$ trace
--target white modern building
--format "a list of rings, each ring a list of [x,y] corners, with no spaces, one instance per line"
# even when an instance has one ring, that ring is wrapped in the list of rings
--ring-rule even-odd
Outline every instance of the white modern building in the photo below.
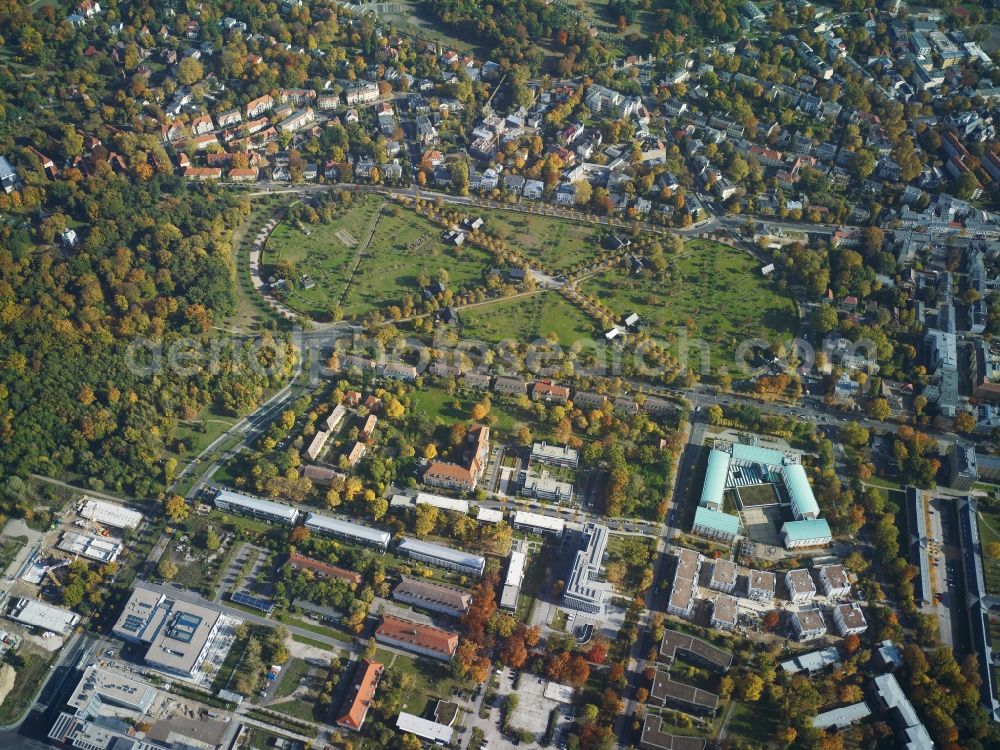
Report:
[[[26,598],[18,598],[13,600],[8,616],[11,620],[30,627],[60,635],[66,635],[80,622],[80,616],[68,610],[48,604],[38,600]]]
[[[863,633],[867,630],[867,623],[860,604],[856,602],[846,604],[842,604],[833,608],[833,619],[839,633],[844,636]]]
[[[78,509],[80,516],[105,526],[117,528],[137,528],[143,519],[142,513],[127,508],[119,504],[106,501],[86,496],[81,499]]]
[[[598,580],[609,537],[608,527],[588,521],[583,530],[583,546],[575,555],[563,593],[563,604],[568,607],[596,614],[603,614],[605,596],[611,585]]]
[[[509,611],[516,610],[521,587],[527,562],[527,556],[525,552],[518,550],[511,550],[507,573],[501,593],[499,604],[500,608]]]
[[[132,593],[112,631],[117,636],[130,643],[147,647],[144,658],[149,667],[190,678],[198,671],[218,637],[224,619],[221,612],[198,604],[168,598],[165,594],[138,585]]]
[[[792,625],[796,638],[801,641],[807,641],[816,639],[824,636],[827,632],[827,628],[821,611],[817,608],[811,608],[793,612],[791,618]]]
[[[738,600],[732,596],[724,595],[720,595],[714,601],[712,610],[711,623],[712,627],[728,631],[734,630],[736,626],[738,617]]]
[[[524,530],[541,535],[550,534],[559,537],[563,535],[565,528],[565,523],[563,519],[521,510],[515,512],[512,525],[515,529]]]
[[[714,561],[712,571],[709,587],[714,590],[729,594],[735,589],[737,577],[737,565],[729,560],[719,559]]]
[[[373,546],[383,551],[387,550],[391,537],[389,532],[344,520],[316,513],[309,513],[304,525],[312,532],[322,535],[336,537],[350,541]]]
[[[814,598],[816,594],[816,587],[810,572],[806,569],[797,569],[786,572],[784,581],[789,593],[789,598],[791,602],[796,604],[808,602]]]
[[[442,545],[411,538],[404,538],[399,544],[397,549],[399,553],[411,558],[428,564],[481,578],[485,565],[486,558]]]
[[[396,728],[401,732],[412,734],[437,746],[446,746],[450,745],[455,731],[452,727],[404,712],[400,712],[397,718]]]
[[[565,446],[550,445],[544,442],[537,442],[532,445],[531,462],[545,463],[553,465],[575,468],[579,465],[579,453],[576,449]]]
[[[771,603],[774,597],[776,588],[776,577],[773,572],[750,569],[748,576],[748,598],[757,602],[767,604]]]
[[[851,584],[843,565],[837,564],[833,565],[827,565],[819,567],[819,580],[825,596],[832,598],[841,598],[849,595],[851,590]]]
[[[689,618],[693,612],[695,597],[696,583],[700,572],[702,560],[701,556],[697,551],[685,548],[681,548],[673,552],[677,559],[677,565],[671,592],[667,605],[667,612],[678,617]]]
[[[293,526],[299,515],[299,511],[291,506],[281,503],[249,496],[226,489],[219,489],[213,502],[218,509],[262,519],[267,521],[285,523]]]

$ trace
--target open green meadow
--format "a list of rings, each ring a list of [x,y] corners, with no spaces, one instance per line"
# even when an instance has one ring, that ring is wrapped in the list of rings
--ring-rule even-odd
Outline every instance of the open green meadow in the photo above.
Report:
[[[440,280],[443,271],[447,276],[446,286],[453,291],[481,286],[490,264],[489,254],[476,247],[447,245],[441,240],[441,229],[408,209],[381,203],[377,198],[369,197],[355,202],[330,224],[295,226],[287,222],[280,224],[269,238],[262,262],[264,276],[268,277],[281,259],[292,263],[297,275],[306,274],[316,285],[307,290],[295,279],[284,301],[289,307],[316,320],[329,320],[334,307],[340,304],[344,317],[358,317],[374,310],[400,304],[407,295],[420,296],[419,275],[424,273],[432,280]]]
[[[1000,559],[992,558],[986,551],[989,545],[994,542],[1000,542],[1000,513],[980,510],[978,514],[978,524],[981,548],[985,551],[982,556],[986,586],[988,592],[995,595],[1000,591]]]
[[[513,340],[519,343],[527,343],[554,335],[556,341],[562,346],[569,346],[581,339],[590,340],[595,338],[595,328],[588,316],[556,293],[548,290],[535,295],[509,300],[500,300],[493,304],[479,306],[461,312],[462,338],[494,343],[506,340]]]
[[[589,224],[555,217],[494,209],[480,214],[486,222],[487,228],[497,233],[513,249],[517,249],[526,259],[539,261],[555,272],[567,269],[598,254],[601,250],[599,243],[601,229]]]
[[[686,326],[688,339],[699,338],[709,343],[713,365],[731,362],[740,342],[752,338],[762,338],[769,341],[786,340],[793,334],[797,325],[797,314],[792,300],[778,291],[770,281],[760,275],[758,262],[748,254],[722,243],[700,239],[687,242],[685,253],[674,261],[673,269],[661,282],[651,274],[631,275],[624,269],[616,268],[598,274],[582,283],[582,291],[600,300],[621,317],[636,312],[648,323],[651,336],[674,345],[680,328]]]

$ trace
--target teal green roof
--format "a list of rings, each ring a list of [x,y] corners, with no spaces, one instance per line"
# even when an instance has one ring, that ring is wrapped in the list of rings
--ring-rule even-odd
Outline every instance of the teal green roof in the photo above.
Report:
[[[819,507],[811,488],[804,467],[799,464],[792,464],[785,467],[784,475],[787,488],[789,493],[793,514],[800,519],[807,515],[818,516],[820,511]]]
[[[782,533],[787,535],[788,542],[812,539],[833,537],[828,523],[825,519],[821,519],[795,521],[785,522],[782,527]]]
[[[735,536],[739,533],[740,527],[740,522],[737,516],[728,514],[702,507],[698,507],[695,512],[694,523],[694,527],[700,527],[709,529],[718,532]]]
[[[723,498],[727,477],[730,457],[728,453],[713,448],[710,453],[700,501],[700,506],[711,505],[721,506]]]
[[[742,461],[773,466],[782,466],[785,462],[785,456],[783,451],[738,443],[732,445],[732,454],[734,459]]]

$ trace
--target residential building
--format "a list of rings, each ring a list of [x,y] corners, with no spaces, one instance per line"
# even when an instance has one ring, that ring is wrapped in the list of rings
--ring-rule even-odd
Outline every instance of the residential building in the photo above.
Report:
[[[761,603],[770,604],[774,598],[776,587],[776,578],[774,573],[770,571],[765,571],[750,569],[748,576],[748,591],[747,595],[749,599]]]
[[[678,654],[687,660],[706,667],[714,671],[724,673],[728,671],[732,664],[733,658],[732,652],[720,648],[689,634],[667,628],[664,632],[659,651],[659,658],[669,664],[673,663]]]
[[[712,613],[710,622],[713,627],[724,630],[731,631],[735,629],[738,617],[738,600],[732,596],[724,595],[720,595],[715,600],[713,604]]]
[[[394,646],[413,653],[444,661],[450,661],[458,647],[459,637],[457,633],[413,622],[389,615],[384,615],[374,635],[376,641]]]
[[[701,556],[697,551],[684,548],[681,548],[674,553],[677,559],[677,565],[673,585],[667,607],[667,612],[676,616],[688,618],[693,612],[695,596],[695,588],[701,566]]]
[[[467,612],[471,604],[472,596],[470,592],[457,588],[403,576],[403,581],[394,588],[392,595],[394,599],[425,609],[458,617]]]
[[[423,475],[423,481],[427,484],[438,487],[463,491],[471,491],[475,489],[478,480],[470,468],[452,462],[440,461],[432,461]]]
[[[737,576],[737,566],[733,561],[721,559],[714,560],[711,577],[709,583],[710,588],[727,594],[731,593],[735,588]]]
[[[554,384],[548,381],[539,381],[532,384],[531,397],[533,400],[565,404],[569,400],[570,392],[569,387]]]
[[[375,547],[383,551],[387,550],[391,537],[390,533],[357,523],[316,513],[309,513],[304,524],[305,528],[314,533],[343,539]]]
[[[839,633],[844,636],[863,633],[867,628],[867,623],[862,611],[860,604],[855,602],[838,605],[833,610],[833,619]]]
[[[374,83],[366,81],[357,81],[350,84],[345,88],[344,93],[345,101],[348,106],[354,106],[360,104],[372,103],[378,100],[380,96],[378,85]]]
[[[813,599],[816,594],[816,587],[810,572],[806,569],[795,569],[785,573],[784,580],[787,589],[788,589],[790,601],[795,604],[804,603]]]
[[[825,596],[832,598],[840,598],[848,596],[851,590],[851,584],[845,569],[843,565],[837,564],[833,565],[825,565],[819,567],[819,580]]]
[[[710,692],[682,683],[672,680],[668,672],[661,670],[656,670],[648,699],[651,704],[683,711],[687,713],[698,715],[707,715],[712,714],[718,709],[718,696]]]
[[[343,704],[344,712],[335,722],[338,726],[355,731],[360,731],[375,695],[378,683],[384,668],[383,664],[367,659],[362,659],[355,668],[354,682]]]
[[[526,497],[536,498],[561,503],[568,503],[572,501],[574,492],[572,483],[560,481],[549,476],[547,472],[539,476],[531,472],[527,472],[524,477],[524,481],[520,489],[520,494]]]
[[[513,396],[522,395],[527,392],[527,385],[524,380],[514,377],[497,377],[493,387],[494,392],[503,395]]]
[[[478,577],[482,576],[485,563],[484,557],[442,545],[410,538],[404,538],[396,548],[399,553],[414,559],[439,567]]]
[[[827,628],[822,614],[818,608],[812,608],[793,612],[791,618],[792,625],[796,638],[801,641],[807,641],[816,639],[824,636],[827,632]]]
[[[288,564],[296,571],[310,571],[317,577],[345,581],[355,587],[361,584],[362,577],[359,573],[342,568],[292,552],[289,556]]]
[[[293,526],[299,516],[299,510],[285,504],[244,495],[227,489],[219,489],[214,499],[215,506],[221,510],[259,518],[273,522],[285,523]]]
[[[670,734],[664,724],[664,720],[659,714],[650,712],[645,715],[638,747],[642,750],[703,750],[706,746],[706,740],[698,737]]]

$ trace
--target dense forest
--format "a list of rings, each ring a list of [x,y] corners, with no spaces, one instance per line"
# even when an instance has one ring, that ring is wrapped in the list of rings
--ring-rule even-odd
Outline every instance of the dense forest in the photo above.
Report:
[[[218,361],[187,376],[149,360],[151,353],[185,335],[195,343],[213,334],[213,324],[234,309],[229,233],[249,207],[219,191],[187,185],[180,178],[155,176],[137,183],[99,169],[87,178],[70,176],[53,184],[34,210],[43,218],[34,231],[7,223],[0,233],[0,464],[7,473],[41,472],[56,475],[69,471],[90,477],[90,484],[145,496],[155,493],[173,470],[161,460],[161,451],[179,419],[193,419],[208,403],[229,414],[242,414],[256,406],[272,383],[233,351],[246,344],[224,342]],[[73,248],[51,244],[55,234],[72,225],[83,239]]]

